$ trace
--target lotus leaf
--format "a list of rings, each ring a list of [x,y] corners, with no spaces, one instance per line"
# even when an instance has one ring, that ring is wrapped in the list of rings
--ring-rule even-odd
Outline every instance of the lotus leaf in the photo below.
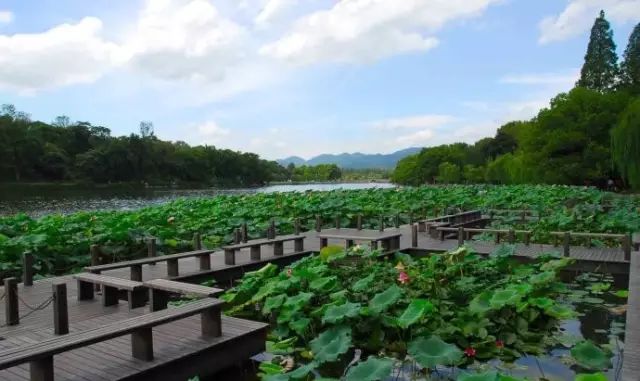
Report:
[[[374,280],[375,276],[375,274],[370,274],[370,275],[357,281],[353,284],[352,289],[353,291],[360,292],[366,290],[369,286]]]
[[[479,315],[483,315],[488,311],[492,309],[490,302],[493,296],[491,292],[485,291],[476,296],[474,299],[472,299],[469,305],[469,310],[473,313]]]
[[[428,300],[424,299],[414,299],[405,310],[399,318],[398,316],[397,322],[398,326],[404,329],[415,323],[421,319],[425,314],[425,313],[433,311],[434,306]]]
[[[365,361],[360,363],[349,370],[344,381],[372,381],[385,380],[391,373],[393,366],[393,360],[388,358],[378,358],[371,356]]]
[[[286,296],[287,295],[281,294],[280,295],[269,297],[265,300],[264,306],[262,310],[264,314],[268,314],[270,313],[275,309],[279,308],[284,303]]]
[[[395,285],[393,285],[384,291],[375,295],[370,301],[369,306],[371,310],[376,313],[379,313],[384,311],[399,300],[402,295],[402,289]]]
[[[328,277],[319,278],[309,283],[310,290],[328,292],[335,288],[337,283],[337,276],[330,276]]]
[[[351,329],[347,327],[332,327],[322,333],[316,338],[310,342],[310,346],[314,354],[316,362],[320,364],[327,362],[332,362],[337,360],[339,356],[347,352],[351,346]]]
[[[571,356],[575,359],[577,364],[584,368],[595,370],[605,370],[611,366],[610,356],[604,351],[590,341],[584,341],[579,343],[571,349]]]
[[[576,375],[575,381],[606,381],[608,380],[605,374],[601,373],[597,373],[593,374],[580,374]]]
[[[517,304],[521,300],[522,296],[517,290],[511,289],[505,289],[494,292],[489,302],[491,308],[495,309],[499,309],[505,306],[512,306]]]
[[[554,304],[544,310],[546,314],[557,319],[563,320],[571,318],[575,316],[575,312],[570,308],[564,305]]]
[[[347,302],[343,304],[336,306],[331,306],[327,308],[322,319],[323,324],[330,323],[332,324],[340,322],[348,318],[352,318],[358,316],[360,309],[361,305],[358,303],[353,303]]]
[[[422,366],[426,368],[432,368],[438,365],[451,365],[457,363],[462,357],[462,352],[455,345],[446,343],[436,336],[432,336],[428,338],[422,337],[416,339],[409,343],[408,348],[408,353]]]

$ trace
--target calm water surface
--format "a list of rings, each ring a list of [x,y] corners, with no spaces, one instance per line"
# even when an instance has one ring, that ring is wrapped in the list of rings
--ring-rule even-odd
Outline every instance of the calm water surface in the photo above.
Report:
[[[33,186],[9,187],[0,187],[0,215],[9,215],[19,213],[25,213],[35,217],[47,214],[58,213],[66,214],[86,210],[127,210],[166,203],[177,198],[189,198],[210,197],[223,194],[243,194],[285,192],[314,190],[323,191],[344,189],[393,188],[394,184],[384,183],[334,183],[324,184],[293,184],[275,185],[257,188],[218,189],[214,188],[192,189],[160,188],[143,188],[122,186],[101,188],[86,188],[37,185]]]

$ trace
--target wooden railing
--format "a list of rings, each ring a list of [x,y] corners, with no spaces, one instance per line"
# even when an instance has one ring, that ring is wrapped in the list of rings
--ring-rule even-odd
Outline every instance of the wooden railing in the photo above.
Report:
[[[619,242],[624,253],[625,260],[631,260],[631,252],[633,248],[632,238],[631,234],[594,233],[588,232],[552,232],[550,233],[554,238],[554,246],[559,246],[560,239],[562,239],[563,252],[565,256],[570,256],[571,238],[586,238],[590,247],[591,245],[591,239],[600,239],[598,238],[613,240]]]
[[[469,240],[472,234],[493,234],[495,237],[495,243],[499,245],[502,236],[506,236],[506,241],[511,244],[515,244],[518,235],[522,236],[524,244],[528,246],[531,240],[532,232],[531,230],[497,229],[484,229],[474,228],[456,227],[458,228],[450,227],[434,227],[433,229],[438,232],[438,236],[442,242],[445,238],[445,233],[449,232],[452,233],[457,233],[457,236],[459,245],[463,244],[465,240]]]

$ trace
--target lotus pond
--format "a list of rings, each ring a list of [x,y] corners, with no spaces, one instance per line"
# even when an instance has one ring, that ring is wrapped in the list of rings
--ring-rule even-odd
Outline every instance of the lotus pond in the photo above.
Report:
[[[570,274],[567,270],[572,260],[551,254],[542,255],[532,262],[523,263],[514,259],[512,247],[503,246],[488,257],[479,256],[463,248],[448,253],[418,258],[401,253],[380,260],[379,253],[356,247],[348,251],[330,246],[317,255],[300,260],[281,270],[272,264],[248,274],[224,294],[228,315],[269,322],[271,327],[267,349],[256,373],[262,380],[459,380],[464,381],[505,380],[615,380],[619,377],[624,338],[626,291],[612,276],[592,273]]]

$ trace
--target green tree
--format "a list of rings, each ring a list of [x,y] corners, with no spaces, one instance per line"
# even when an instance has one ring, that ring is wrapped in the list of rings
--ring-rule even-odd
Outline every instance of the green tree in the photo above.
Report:
[[[629,105],[622,115],[618,124],[611,132],[612,142],[612,153],[613,159],[617,167],[621,174],[633,188],[640,189],[640,99],[637,99]]]
[[[622,86],[632,89],[635,92],[640,92],[640,22],[634,29],[630,36],[629,41],[623,56],[623,61],[621,65],[621,78]]]
[[[455,164],[447,162],[444,162],[439,165],[438,170],[438,178],[439,182],[449,184],[453,184],[461,182],[461,171],[459,166]]]
[[[599,15],[596,19],[591,31],[590,39],[585,57],[585,62],[582,68],[580,78],[576,85],[582,87],[602,92],[608,91],[614,88],[618,74],[618,58],[616,52],[616,46],[613,40],[613,32],[608,21],[606,20],[604,11],[600,11]]]

